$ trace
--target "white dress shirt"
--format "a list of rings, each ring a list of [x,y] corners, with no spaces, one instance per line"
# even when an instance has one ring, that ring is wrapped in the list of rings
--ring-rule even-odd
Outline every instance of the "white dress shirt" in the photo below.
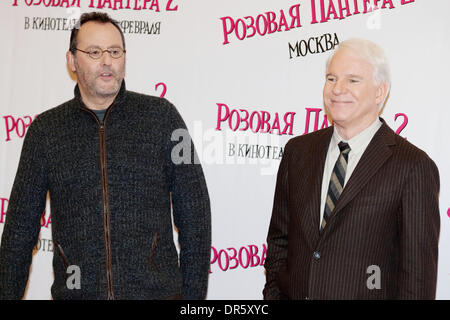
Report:
[[[338,143],[342,141],[348,143],[351,149],[349,153],[347,169],[345,177],[344,188],[351,175],[358,163],[362,155],[375,134],[383,123],[377,118],[370,126],[351,139],[347,141],[340,137],[335,127],[333,133],[329,146],[326,159],[322,181],[320,214],[319,229],[323,218],[325,204],[329,186],[330,179],[336,162],[339,156],[340,152],[338,145]]]

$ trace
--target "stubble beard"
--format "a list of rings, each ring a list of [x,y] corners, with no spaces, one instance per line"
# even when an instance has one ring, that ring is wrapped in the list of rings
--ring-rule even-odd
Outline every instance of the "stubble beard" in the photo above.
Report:
[[[110,68],[102,70],[100,73],[94,73],[81,69],[75,60],[75,66],[76,66],[78,82],[88,91],[91,96],[103,98],[107,98],[115,96],[119,92],[124,75],[125,71],[125,65],[121,71],[120,69],[118,74]],[[112,87],[110,86],[103,88],[98,84],[99,80],[100,82],[99,75],[104,72],[108,72],[112,73],[114,83]]]

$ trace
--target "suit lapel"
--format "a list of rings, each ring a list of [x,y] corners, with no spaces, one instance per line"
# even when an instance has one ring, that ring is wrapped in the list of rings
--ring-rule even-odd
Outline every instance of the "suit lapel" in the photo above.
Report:
[[[298,161],[306,165],[303,166],[292,166],[298,168],[293,177],[294,190],[301,192],[298,196],[303,204],[296,205],[298,210],[297,214],[304,218],[300,218],[303,229],[311,241],[312,248],[314,247],[319,239],[320,209],[322,179],[327,152],[333,131],[333,126],[316,133],[317,135],[311,144],[308,154],[305,154],[303,150],[298,150],[299,156],[293,161]],[[305,187],[298,188],[294,185],[299,185],[301,184]]]
[[[394,139],[395,134],[386,124],[382,118],[382,125],[369,144],[366,149],[352,174],[336,204],[336,206],[331,215],[328,223],[324,230],[324,232],[330,229],[334,221],[333,217],[341,211],[363,188],[390,157],[392,152],[389,146],[395,144]]]

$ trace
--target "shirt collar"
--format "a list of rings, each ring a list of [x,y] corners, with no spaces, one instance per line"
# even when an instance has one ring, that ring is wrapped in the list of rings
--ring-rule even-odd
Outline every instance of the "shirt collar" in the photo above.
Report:
[[[347,141],[340,136],[334,127],[331,143],[332,151],[334,148],[338,148],[338,143],[341,141],[348,143],[351,149],[351,154],[356,154],[365,149],[366,146],[368,145],[375,134],[382,125],[382,123],[378,117],[369,127],[368,127],[354,137]]]

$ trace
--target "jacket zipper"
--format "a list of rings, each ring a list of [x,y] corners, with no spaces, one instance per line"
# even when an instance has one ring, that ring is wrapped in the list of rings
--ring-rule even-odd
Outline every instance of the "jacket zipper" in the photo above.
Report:
[[[106,147],[106,120],[112,106],[106,111],[102,125],[94,112],[86,108],[82,108],[91,114],[96,121],[99,127],[99,139],[100,161],[101,180],[102,188],[102,210],[104,230],[105,251],[106,263],[107,296],[107,300],[114,300],[113,279],[112,273],[111,242],[110,212],[108,192]]]

